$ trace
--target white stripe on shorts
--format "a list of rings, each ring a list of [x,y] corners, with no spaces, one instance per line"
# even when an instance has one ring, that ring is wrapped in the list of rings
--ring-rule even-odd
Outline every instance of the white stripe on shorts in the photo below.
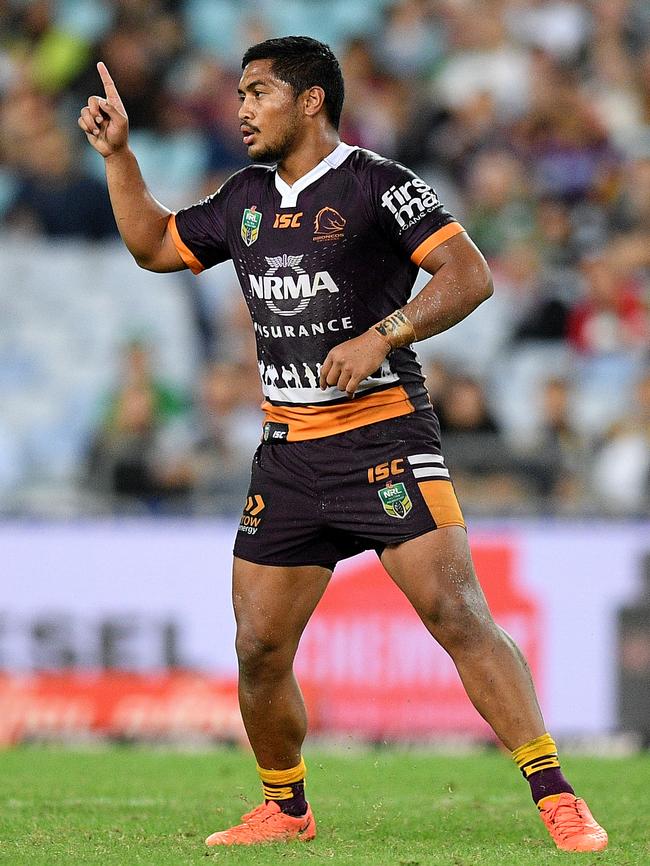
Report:
[[[424,467],[422,468],[414,469],[413,474],[415,478],[438,477],[444,477],[449,478],[450,476],[449,471],[445,468]]]
[[[439,464],[444,464],[444,459],[442,455],[431,453],[425,453],[423,454],[417,454],[408,456],[408,462],[413,465],[418,464],[430,463]]]

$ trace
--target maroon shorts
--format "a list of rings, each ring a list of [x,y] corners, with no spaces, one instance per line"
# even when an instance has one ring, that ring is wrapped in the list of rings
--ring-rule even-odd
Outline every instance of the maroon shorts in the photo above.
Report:
[[[364,426],[344,433],[300,442],[283,441],[283,431],[270,424],[268,439],[259,446],[253,459],[251,483],[234,545],[234,556],[256,563],[280,566],[317,565],[333,568],[338,561],[367,549],[381,553],[386,546],[398,544],[439,527],[465,524],[449,475],[441,454],[438,427],[434,414],[425,411]]]

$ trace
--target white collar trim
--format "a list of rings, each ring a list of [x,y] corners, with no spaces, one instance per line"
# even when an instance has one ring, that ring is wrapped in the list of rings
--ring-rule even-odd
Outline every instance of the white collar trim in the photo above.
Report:
[[[293,185],[289,185],[281,178],[276,169],[275,176],[275,185],[281,196],[281,208],[295,207],[300,193],[330,170],[340,167],[350,154],[359,148],[340,142],[337,147],[318,164],[306,174],[295,181]]]

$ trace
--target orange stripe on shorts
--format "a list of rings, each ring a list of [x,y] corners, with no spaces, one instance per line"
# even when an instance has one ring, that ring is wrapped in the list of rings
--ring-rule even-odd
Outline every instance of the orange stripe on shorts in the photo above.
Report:
[[[465,527],[465,523],[452,483],[444,478],[420,482],[418,486],[433,518],[438,528],[448,526],[457,525]]]

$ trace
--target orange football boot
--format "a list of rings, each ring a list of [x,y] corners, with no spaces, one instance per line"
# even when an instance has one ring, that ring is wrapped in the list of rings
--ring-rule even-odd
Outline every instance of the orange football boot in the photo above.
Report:
[[[606,832],[594,819],[585,801],[569,793],[561,793],[557,799],[552,800],[545,806],[540,806],[540,815],[558,849],[563,851],[580,852],[594,852],[606,849],[608,842],[608,836]]]
[[[296,839],[302,841],[311,841],[316,835],[316,823],[309,805],[306,814],[300,817],[295,817],[282,812],[277,802],[270,801],[257,807],[250,812],[242,816],[242,823],[229,829],[211,834],[205,841],[206,845],[211,846],[251,845],[275,842],[286,842]]]

